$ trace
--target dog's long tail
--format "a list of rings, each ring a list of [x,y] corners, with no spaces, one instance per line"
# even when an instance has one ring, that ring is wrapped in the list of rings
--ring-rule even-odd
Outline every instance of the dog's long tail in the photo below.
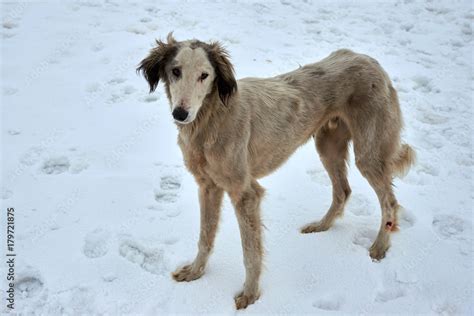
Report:
[[[402,177],[406,175],[411,167],[416,161],[416,152],[407,144],[402,144],[399,148],[397,153],[393,157],[391,161],[391,169],[394,176]]]

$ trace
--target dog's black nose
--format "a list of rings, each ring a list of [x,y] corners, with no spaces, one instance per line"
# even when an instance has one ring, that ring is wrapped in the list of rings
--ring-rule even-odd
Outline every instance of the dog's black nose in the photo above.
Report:
[[[173,110],[172,114],[175,120],[182,122],[185,121],[188,116],[188,112],[183,108],[182,107],[178,107]]]

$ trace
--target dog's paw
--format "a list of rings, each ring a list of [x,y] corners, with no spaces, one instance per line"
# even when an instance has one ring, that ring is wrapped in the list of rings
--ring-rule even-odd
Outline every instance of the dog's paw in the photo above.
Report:
[[[186,265],[186,266],[179,268],[174,272],[172,274],[172,278],[178,282],[188,281],[187,282],[195,280],[201,277],[204,273],[204,268],[195,269],[194,270],[193,265]]]
[[[385,258],[386,253],[389,247],[390,246],[382,244],[376,243],[374,243],[370,248],[369,250],[369,254],[371,258],[375,261],[379,261]]]
[[[318,222],[314,222],[307,225],[302,228],[301,229],[301,233],[305,234],[310,233],[327,231],[330,227],[331,226],[326,224],[319,221]]]
[[[233,298],[235,299],[236,310],[248,308],[247,307],[247,306],[253,304],[259,297],[259,295],[258,294],[252,295],[243,294],[245,293],[243,291]]]

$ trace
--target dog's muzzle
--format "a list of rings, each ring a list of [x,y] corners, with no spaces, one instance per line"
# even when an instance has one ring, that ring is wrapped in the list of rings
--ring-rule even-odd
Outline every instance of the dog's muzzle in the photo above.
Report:
[[[185,109],[181,107],[178,107],[173,110],[172,115],[174,119],[180,122],[184,122],[187,118],[189,114]]]

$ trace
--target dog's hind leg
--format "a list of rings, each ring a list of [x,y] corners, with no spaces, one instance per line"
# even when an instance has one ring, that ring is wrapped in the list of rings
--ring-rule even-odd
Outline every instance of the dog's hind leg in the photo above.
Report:
[[[371,258],[377,260],[383,259],[390,245],[390,233],[397,230],[397,214],[399,206],[397,201],[393,192],[391,175],[384,171],[384,167],[387,162],[371,158],[371,156],[363,155],[358,156],[356,152],[356,164],[362,174],[368,181],[376,193],[381,207],[382,213],[381,225],[376,239],[371,247],[370,246],[369,253]]]
[[[392,182],[394,169],[392,167],[394,157],[397,157],[397,153],[400,147],[400,125],[394,124],[391,125],[384,122],[390,117],[382,112],[379,112],[380,117],[369,117],[365,116],[363,120],[357,117],[358,113],[354,111],[352,117],[356,119],[350,124],[353,137],[355,160],[356,165],[362,174],[368,181],[376,193],[379,201],[382,213],[381,223],[379,231],[375,241],[369,250],[370,258],[377,260],[383,259],[390,245],[390,233],[397,230],[397,214],[399,206],[393,191]],[[354,123],[359,121],[359,125]]]
[[[372,90],[367,94],[354,95],[349,101],[345,114],[353,140],[356,165],[362,174],[368,181],[376,193],[379,201],[382,213],[380,229],[376,238],[369,250],[370,257],[378,261],[385,257],[386,252],[390,246],[390,233],[398,230],[398,224],[397,215],[399,206],[393,191],[392,182],[394,175],[406,172],[415,160],[415,152],[406,144],[401,145],[400,134],[402,126],[402,117],[396,91],[392,86],[388,85],[388,94],[383,94],[387,91],[380,89],[383,85],[372,84]]]
[[[340,118],[335,118],[330,121],[318,131],[315,137],[316,147],[320,155],[321,160],[328,173],[332,183],[333,191],[333,198],[331,206],[324,217],[319,221],[314,222],[307,225],[302,228],[301,232],[306,233],[319,232],[328,230],[332,225],[337,217],[343,215],[344,206],[350,195],[351,191],[347,178],[347,168],[346,163],[348,156],[348,147],[351,135],[347,126]]]
[[[219,188],[211,180],[202,180],[197,182],[199,183],[199,197],[201,213],[200,226],[200,234],[198,246],[198,253],[193,263],[177,269],[172,275],[175,280],[179,282],[184,281],[191,281],[199,278],[204,274],[204,270],[213,247],[218,225],[221,205],[223,198],[223,189]]]

